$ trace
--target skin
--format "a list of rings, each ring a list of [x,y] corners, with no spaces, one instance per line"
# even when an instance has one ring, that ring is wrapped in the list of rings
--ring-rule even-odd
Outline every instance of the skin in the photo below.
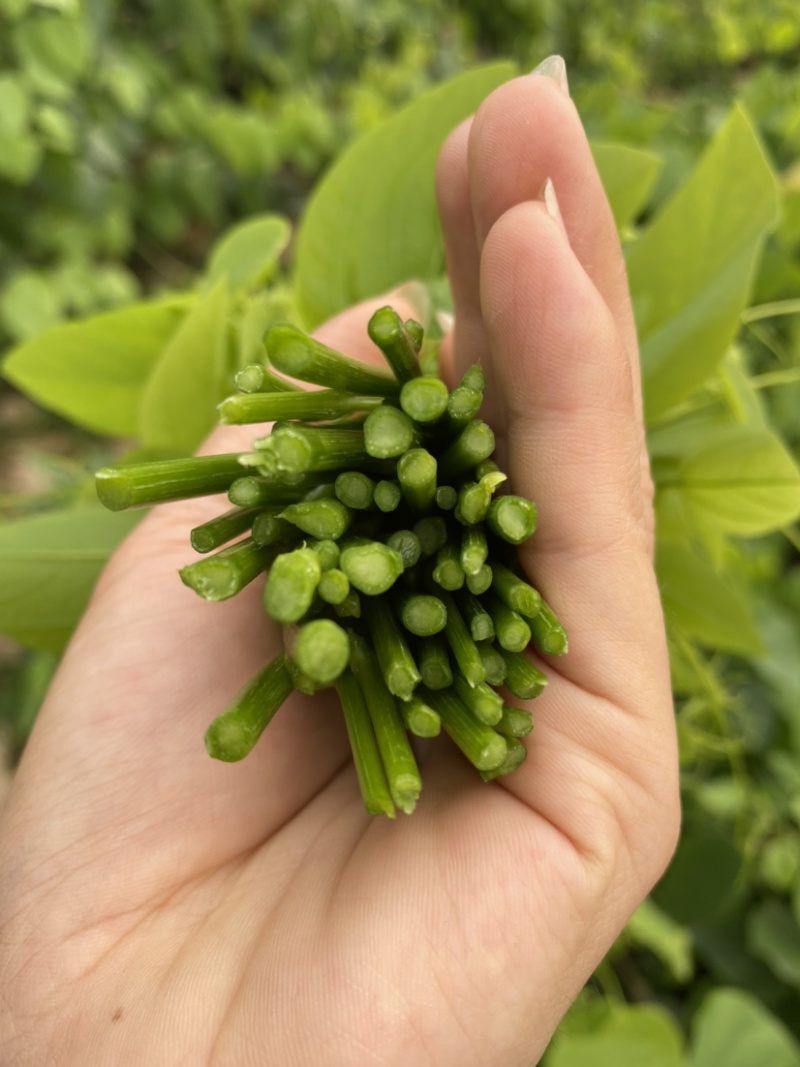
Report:
[[[663,621],[653,569],[652,490],[644,448],[636,339],[624,266],[610,212],[574,105],[553,80],[531,75],[501,87],[450,137],[441,154],[436,182],[455,300],[455,333],[445,352],[455,374],[480,358],[491,381],[486,416],[498,431],[498,454],[516,490],[537,500],[541,527],[522,553],[523,564],[570,631],[570,654],[543,664],[551,684],[533,708],[537,723],[522,770],[487,786],[445,737],[422,751],[424,789],[416,814],[393,821],[364,814],[341,720],[324,699],[292,696],[247,761],[232,766],[208,760],[201,740],[206,726],[277,648],[281,637],[262,615],[259,582],[226,604],[205,604],[181,584],[174,572],[187,561],[187,530],[221,510],[218,498],[158,508],[124,542],[105,572],[63,662],[23,757],[0,825],[0,1061],[16,1067],[55,1065],[358,1067],[530,1066],[541,1055],[562,1014],[669,861],[679,828],[676,744]],[[383,298],[350,310],[319,330],[322,341],[373,360],[364,325]],[[253,432],[232,426],[214,434],[204,451],[228,451],[247,443]],[[553,218],[538,195],[549,176],[559,199],[560,218]]]

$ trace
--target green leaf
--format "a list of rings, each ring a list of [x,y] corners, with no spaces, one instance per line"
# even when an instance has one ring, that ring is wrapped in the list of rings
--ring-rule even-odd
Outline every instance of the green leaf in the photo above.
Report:
[[[103,566],[117,545],[141,518],[143,513],[110,513],[98,506],[41,515],[0,524],[0,631],[21,643],[40,650],[58,652],[63,648],[86,607],[91,592]]]
[[[764,961],[778,978],[791,985],[800,988],[800,928],[790,909],[778,899],[765,900],[749,914],[747,925],[747,942],[749,950],[756,956]]]
[[[41,146],[34,136],[26,132],[20,133],[10,133],[0,129],[0,176],[17,185],[24,185],[31,179],[38,169],[41,160],[42,152]]]
[[[0,132],[15,135],[23,134],[27,130],[30,110],[30,100],[28,92],[22,79],[18,76],[10,74],[5,74],[0,77]]]
[[[0,296],[0,320],[9,334],[16,339],[24,340],[52,327],[61,317],[61,308],[56,288],[46,277],[34,271],[21,271],[13,277]]]
[[[591,141],[591,151],[612,210],[617,229],[621,229],[633,221],[645,206],[663,167],[663,160],[657,155],[621,144]]]
[[[680,494],[682,503],[697,521],[711,525],[726,533],[747,537],[757,536],[788,525],[800,516],[800,469],[778,437],[765,428],[743,425],[718,426],[696,445],[696,449],[680,457],[672,468],[656,464],[654,470],[659,491]]]
[[[477,68],[430,90],[379,127],[360,138],[343,153],[313,194],[300,228],[297,243],[296,278],[299,306],[310,327],[360,300],[385,291],[409,278],[430,278],[443,272],[444,254],[434,195],[434,177],[437,154],[448,133],[461,121],[470,115],[491,91],[517,73],[513,64],[503,63]]]
[[[687,636],[698,640],[701,644],[743,654],[755,654],[764,650],[758,630],[745,600],[701,558],[681,544],[661,544],[657,545],[656,568],[665,615],[669,623]]]
[[[38,336],[12,351],[3,363],[3,375],[32,399],[83,427],[104,434],[131,436],[138,431],[138,414],[143,388],[150,372],[185,313],[185,307],[175,300],[136,305],[96,316],[80,322],[61,325]]]
[[[636,243],[629,247],[627,264],[640,341],[647,418],[650,422],[684,399],[713,372],[736,333],[766,233],[776,224],[778,206],[776,182],[756,135],[742,107],[735,106],[686,183],[677,191]]]
[[[73,87],[87,68],[90,58],[91,40],[87,24],[82,19],[54,13],[43,13],[18,23],[13,32],[13,42],[20,62],[27,76],[35,88],[43,94],[56,99],[63,99],[70,95]]]
[[[253,287],[268,278],[274,269],[280,256],[287,246],[291,236],[291,224],[284,216],[266,214],[250,218],[226,231],[215,243],[211,249],[207,272],[207,287],[211,288],[221,279],[225,279],[231,290]]]
[[[545,1067],[626,1067],[684,1067],[683,1039],[679,1028],[671,1015],[664,1008],[648,1005],[631,1007],[613,1006],[604,1024],[587,1034],[557,1033],[544,1061]]]
[[[694,971],[691,931],[677,923],[654,903],[653,899],[647,898],[630,919],[626,927],[626,932],[636,944],[651,950],[665,966],[676,981],[686,984],[691,978]]]
[[[147,448],[171,449],[178,453],[191,454],[217,422],[216,405],[227,393],[228,352],[227,347],[227,322],[228,300],[225,282],[219,281],[213,290],[196,303],[179,327],[156,364],[144,389],[139,422],[141,439]]]
[[[695,821],[685,828],[675,854],[669,867],[654,891],[655,903],[679,923],[686,925],[717,918],[734,898],[736,878],[741,867],[741,857],[725,835],[712,825]]]
[[[756,997],[737,989],[717,988],[707,995],[695,1017],[692,1030],[693,1036],[689,1067],[777,1067],[800,1067],[800,1047],[783,1024],[771,1014]]]

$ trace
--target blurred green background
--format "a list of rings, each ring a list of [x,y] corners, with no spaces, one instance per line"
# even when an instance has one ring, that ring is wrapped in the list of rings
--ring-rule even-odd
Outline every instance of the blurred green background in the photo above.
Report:
[[[107,419],[53,399],[61,386],[56,364],[30,372],[37,339],[57,354],[60,325],[158,296],[161,316],[208,306],[218,236],[248,215],[283,215],[294,225],[289,243],[277,232],[274,261],[237,290],[227,310],[242,362],[263,324],[283,316],[310,325],[321,305],[311,276],[312,216],[297,243],[295,227],[315,189],[319,216],[325,209],[321,176],[344,152],[430,88],[480,64],[507,59],[528,71],[553,52],[566,57],[571,91],[593,143],[639,150],[629,157],[607,148],[604,181],[617,166],[620,189],[634,184],[625,161],[644,179],[620,225],[634,285],[646,275],[646,242],[711,143],[729,145],[730,187],[746,199],[745,169],[766,156],[780,196],[778,221],[753,177],[753,216],[763,215],[745,295],[750,312],[732,308],[742,327],[710,366],[708,379],[664,402],[651,428],[650,445],[659,488],[660,574],[667,604],[683,768],[685,830],[675,861],[571,1010],[545,1059],[549,1067],[800,1066],[800,515],[800,332],[800,2],[791,0],[473,0],[457,5],[424,0],[169,0],[0,0],[0,350],[14,353],[0,391],[0,629],[18,639],[0,638],[0,709],[8,775],[21,750],[74,619],[69,612],[46,627],[12,623],[29,588],[21,578],[20,530],[33,549],[66,508],[78,516],[92,497],[91,471],[133,444],[155,447],[120,416]],[[743,501],[748,520],[701,524],[698,500],[687,535],[688,490],[677,507],[675,464],[698,460],[676,452],[676,438],[702,441],[709,466],[709,425],[749,432],[775,477],[756,488],[775,496]],[[729,258],[748,225],[749,202],[740,202]],[[121,532],[96,534],[97,567]],[[67,572],[51,552],[47,557],[56,585]],[[447,292],[433,284],[433,304],[447,307]],[[90,570],[71,580],[88,589],[96,569]],[[81,543],[86,530],[71,527],[63,537]]]

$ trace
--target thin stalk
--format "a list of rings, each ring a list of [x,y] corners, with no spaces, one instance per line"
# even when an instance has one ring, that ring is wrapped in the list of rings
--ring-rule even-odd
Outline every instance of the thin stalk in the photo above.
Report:
[[[466,584],[469,591],[475,595],[481,595],[487,591],[491,585],[493,574],[491,565],[483,564],[473,575],[467,575]]]
[[[374,495],[374,501],[377,508],[384,513],[390,513],[397,509],[402,499],[402,493],[398,482],[386,480],[382,480],[377,483]]]
[[[301,474],[307,472],[337,471],[357,467],[369,461],[370,457],[366,450],[363,431],[320,428],[291,424],[256,444],[264,444],[263,452],[270,453],[280,471]]]
[[[419,561],[421,554],[421,546],[418,536],[410,530],[400,529],[390,534],[386,540],[387,546],[400,554],[403,564],[404,570],[408,570]]]
[[[435,502],[438,507],[443,510],[450,511],[454,509],[457,503],[458,498],[458,494],[455,488],[451,486],[438,486],[435,495]]]
[[[498,650],[491,642],[481,641],[477,645],[485,671],[487,683],[492,686],[499,686],[504,684],[508,669],[504,659]]]
[[[514,652],[522,652],[527,646],[531,639],[531,629],[525,619],[518,613],[512,610],[492,592],[487,591],[484,595],[482,601],[486,609],[491,615],[498,642],[502,648]]]
[[[409,381],[404,384],[400,394],[400,403],[404,412],[415,421],[423,424],[432,423],[439,419],[447,409],[449,393],[445,384],[439,378],[421,377]]]
[[[527,749],[516,737],[505,737],[508,748],[506,757],[500,766],[492,770],[480,772],[482,780],[488,782],[511,773],[519,768],[524,762],[527,757]]]
[[[375,481],[361,471],[344,471],[338,475],[334,484],[335,495],[347,507],[357,510],[369,510],[373,505],[376,485]]]
[[[474,525],[464,530],[462,536],[460,561],[467,578],[477,576],[488,555],[488,545],[484,527],[480,525]]]
[[[332,568],[322,573],[317,589],[317,593],[324,602],[336,606],[340,606],[344,604],[350,593],[350,583],[344,572],[337,568]]]
[[[233,762],[243,759],[252,749],[266,727],[292,690],[292,680],[286,665],[286,657],[281,652],[241,690],[224,712],[212,722],[205,734],[205,746],[211,757],[228,762]]]
[[[446,644],[440,636],[431,636],[417,641],[416,645],[419,667],[423,682],[427,688],[435,690],[446,688],[454,682]]]
[[[424,448],[414,448],[404,454],[397,464],[397,473],[403,495],[408,505],[414,513],[420,514],[430,509],[434,502],[437,483],[437,460]]]
[[[338,566],[341,550],[340,545],[335,541],[331,539],[310,540],[306,546],[317,554],[323,574],[329,570]]]
[[[369,596],[363,601],[364,613],[384,679],[390,691],[403,700],[409,699],[421,677],[409,647],[388,602],[385,599]]]
[[[464,525],[471,526],[481,522],[487,517],[492,501],[491,493],[482,482],[465,482],[461,487],[458,493],[458,498],[455,510],[455,518]]]
[[[350,640],[346,632],[332,620],[322,618],[310,622],[302,628],[296,642],[294,656],[300,669],[313,680],[321,685],[326,685],[335,681],[347,667],[351,651]]]
[[[415,350],[415,354],[419,355],[424,339],[424,327],[417,321],[413,319],[407,319],[404,323],[405,328],[411,340]]]
[[[400,384],[421,376],[417,356],[417,347],[401,319],[391,307],[384,307],[376,311],[368,323],[368,333],[371,339],[380,349]]]
[[[525,700],[534,698],[542,692],[547,683],[547,678],[524,654],[510,651],[500,648],[499,651],[506,664],[507,670],[505,685],[516,698]]]
[[[415,693],[408,701],[399,701],[400,711],[405,725],[409,732],[418,737],[431,737],[438,736],[441,730],[441,718],[435,710],[421,700]]]
[[[346,547],[341,553],[339,565],[355,588],[371,598],[387,591],[401,575],[404,569],[402,559],[398,552],[379,542],[374,541]]]
[[[524,709],[504,705],[501,719],[495,726],[497,731],[508,737],[523,737],[529,735],[533,728],[533,718],[531,713]]]
[[[322,572],[317,554],[308,548],[301,548],[277,557],[270,571],[264,590],[264,603],[267,613],[276,621],[282,623],[294,623],[299,621],[311,606]]]
[[[480,364],[474,364],[467,369],[462,378],[460,385],[463,387],[472,389],[482,394],[485,392],[487,385],[487,380],[484,372]]]
[[[429,591],[438,596],[443,602],[447,610],[447,621],[444,633],[459,668],[469,684],[473,688],[485,680],[485,670],[478,650],[452,596],[433,583],[432,579],[428,579]]]
[[[460,563],[460,553],[459,546],[453,542],[448,542],[437,553],[435,566],[432,573],[434,581],[445,590],[452,592],[461,588],[464,584],[465,576]]]
[[[334,606],[337,615],[342,618],[359,618],[361,615],[361,599],[356,591],[351,589],[344,600],[339,604]]]
[[[280,371],[292,377],[329,388],[338,389],[360,394],[394,397],[399,393],[400,386],[396,379],[331,349],[291,326],[279,325],[272,328],[266,333],[265,342],[270,362]]]
[[[438,597],[422,594],[412,594],[400,592],[396,596],[395,601],[397,605],[401,621],[406,629],[417,636],[426,637],[436,634],[442,631],[446,625],[447,613],[445,606]]]
[[[243,393],[248,394],[259,392],[300,392],[300,387],[273,373],[261,364],[251,364],[236,373],[234,380],[235,387]]]
[[[456,597],[456,602],[466,623],[469,627],[472,638],[477,642],[493,640],[495,633],[494,626],[492,618],[480,600],[466,589],[462,589]]]
[[[359,396],[337,390],[323,390],[311,392],[302,391],[269,393],[259,392],[227,397],[217,406],[222,424],[244,424],[270,422],[283,419],[313,421],[336,419],[356,411],[372,411],[382,403],[381,397]]]
[[[535,505],[530,501],[520,496],[502,496],[493,501],[489,511],[487,522],[489,527],[495,535],[512,544],[519,545],[535,532],[537,515]]]
[[[452,435],[460,433],[466,426],[479,412],[483,398],[483,393],[462,384],[451,393],[448,399],[446,417],[446,424],[448,432]]]
[[[484,682],[472,689],[461,675],[456,675],[454,679],[454,691],[459,698],[478,720],[492,726],[498,723],[502,717],[503,699],[497,692]]]
[[[254,541],[262,547],[289,540],[293,537],[297,537],[298,531],[293,525],[280,518],[282,507],[278,505],[265,509],[256,509],[257,515],[252,526],[252,536]]]
[[[291,505],[282,512],[280,517],[293,524],[306,533],[313,537],[325,540],[337,540],[342,537],[352,523],[354,517],[353,512],[337,499],[307,501]]]
[[[492,565],[492,591],[513,611],[530,618],[538,614],[541,607],[541,597],[537,590],[521,579],[510,570],[493,558]]]
[[[206,600],[216,602],[230,598],[236,594],[266,569],[271,561],[270,550],[257,545],[252,538],[247,538],[179,570],[179,575],[184,584]]]
[[[232,504],[242,507],[260,507],[274,505],[287,505],[302,500],[308,490],[304,485],[292,486],[287,486],[268,479],[248,475],[234,479],[228,491],[228,497]]]
[[[419,770],[399,711],[394,697],[386,686],[377,661],[367,642],[355,634],[352,639],[351,668],[360,685],[366,701],[393,801],[406,814],[411,814],[415,808],[422,786]]]
[[[439,476],[449,482],[456,480],[467,473],[478,464],[489,457],[494,449],[495,441],[494,435],[490,427],[479,419],[469,422],[456,440],[452,442],[442,455],[439,464]]]
[[[384,814],[391,818],[396,817],[373,727],[361,688],[352,671],[348,669],[337,679],[336,688],[341,702],[361,793],[365,808],[370,815]]]
[[[550,607],[541,599],[539,612],[528,620],[535,642],[542,651],[550,655],[562,655],[568,651],[568,637],[565,629]]]
[[[175,460],[166,460],[104,468],[96,473],[96,490],[101,503],[110,510],[115,511],[142,507],[227,491],[230,486],[242,473],[238,453]]]
[[[440,715],[444,729],[473,765],[480,770],[491,770],[502,765],[508,752],[508,746],[506,740],[489,726],[478,721],[458,697],[452,689],[434,691],[423,687],[420,692],[420,697]]]
[[[191,530],[190,539],[193,548],[199,553],[207,553],[224,545],[242,533],[251,529],[256,518],[262,513],[260,508],[234,508],[196,527]]]
[[[420,436],[412,421],[405,412],[384,404],[371,411],[364,424],[363,428],[365,447],[369,455],[378,459],[386,459],[399,457],[419,444]]]
[[[417,521],[413,527],[413,531],[419,539],[422,558],[428,558],[434,555],[446,544],[448,535],[445,520],[439,516],[428,516]]]

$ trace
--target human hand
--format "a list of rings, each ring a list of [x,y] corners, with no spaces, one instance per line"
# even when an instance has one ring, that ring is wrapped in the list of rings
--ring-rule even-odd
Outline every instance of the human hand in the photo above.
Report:
[[[449,741],[433,742],[424,753],[422,797],[414,816],[393,821],[366,816],[348,754],[344,724],[331,699],[293,695],[242,765],[210,762],[203,746],[203,729],[278,648],[280,636],[262,613],[258,582],[225,604],[206,604],[181,585],[174,572],[187,561],[187,530],[220,511],[218,499],[168,505],[147,517],[115,555],[67,652],[22,760],[0,825],[0,1060],[12,1067],[55,1065],[358,1067],[412,1063],[417,1067],[530,1067],[542,1053],[559,1019],[668,861],[678,829],[677,755],[663,623],[652,565],[652,494],[644,443],[634,323],[615,227],[575,108],[555,81],[537,75],[503,85],[447,142],[439,162],[438,191],[455,303],[455,333],[449,354],[458,372],[480,358],[490,382],[485,409],[514,490],[537,500],[541,526],[520,557],[531,578],[566,623],[569,655],[544,665],[551,682],[534,707],[536,725],[522,769],[486,786]],[[379,300],[340,315],[317,334],[327,343],[366,359],[365,324]],[[253,431],[232,427],[215,432],[205,451],[246,448]],[[560,206],[538,197],[548,177]]]

